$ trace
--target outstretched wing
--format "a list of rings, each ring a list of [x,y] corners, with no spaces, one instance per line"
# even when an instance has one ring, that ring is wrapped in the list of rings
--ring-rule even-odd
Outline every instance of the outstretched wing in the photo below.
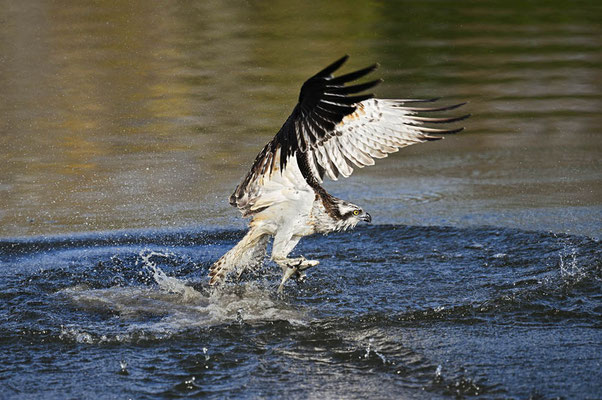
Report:
[[[414,104],[420,102],[433,102],[438,99],[418,100],[369,99],[356,104],[356,110],[345,117],[325,138],[307,151],[307,161],[313,175],[318,182],[322,182],[324,175],[336,181],[339,176],[349,177],[353,171],[353,165],[362,168],[368,165],[374,165],[374,158],[383,158],[401,148],[426,141],[439,140],[443,138],[432,134],[452,134],[460,132],[464,128],[450,129],[442,129],[425,126],[425,123],[450,123],[462,120],[470,115],[440,118],[417,115],[421,113],[449,110],[459,107],[465,103],[442,107],[415,107]]]
[[[288,199],[281,194],[286,191],[309,189],[308,180],[321,182],[325,174],[336,180],[339,175],[348,176],[353,172],[353,165],[360,167],[374,164],[374,158],[381,158],[406,146],[424,141],[442,139],[432,133],[447,134],[459,132],[463,128],[450,130],[427,127],[424,123],[448,123],[458,121],[468,117],[436,118],[422,116],[418,113],[450,110],[463,104],[444,107],[415,107],[415,103],[436,101],[438,99],[424,100],[388,100],[374,99],[372,94],[356,94],[376,86],[381,80],[346,86],[376,69],[376,65],[336,77],[332,75],[349,57],[344,56],[309,79],[302,86],[298,102],[292,113],[271,142],[267,144],[257,157],[250,171],[236,189],[230,198],[230,203],[238,208],[246,215],[254,213],[279,201]],[[297,159],[298,154],[303,156],[303,167],[310,171],[301,171]]]

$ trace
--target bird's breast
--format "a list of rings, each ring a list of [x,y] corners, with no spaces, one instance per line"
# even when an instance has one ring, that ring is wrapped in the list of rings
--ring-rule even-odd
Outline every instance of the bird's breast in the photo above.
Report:
[[[325,234],[334,231],[336,228],[336,221],[332,217],[327,211],[325,207],[321,198],[317,197],[313,204],[309,217],[308,222],[313,228],[315,233],[321,233]]]

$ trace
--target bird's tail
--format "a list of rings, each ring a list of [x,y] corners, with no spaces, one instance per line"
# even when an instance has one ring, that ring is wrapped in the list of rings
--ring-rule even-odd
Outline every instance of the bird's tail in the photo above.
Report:
[[[262,262],[265,257],[267,246],[269,239],[269,235],[262,233],[257,229],[251,228],[243,238],[230,250],[211,266],[209,275],[210,279],[210,285],[215,285],[223,281],[231,271],[236,270],[240,276],[247,268],[257,268]]]

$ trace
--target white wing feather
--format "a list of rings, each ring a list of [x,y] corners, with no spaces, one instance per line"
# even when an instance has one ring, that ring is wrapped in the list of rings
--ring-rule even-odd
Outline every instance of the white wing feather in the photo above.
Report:
[[[374,158],[383,158],[399,149],[410,145],[440,138],[429,136],[429,132],[437,132],[441,130],[424,127],[421,120],[413,118],[417,113],[413,107],[405,107],[402,100],[369,99],[357,104],[357,109],[354,113],[347,116],[335,127],[334,134],[315,148],[308,151],[315,153],[315,157],[309,157],[310,163],[317,162],[325,169],[329,177],[335,179],[337,174],[330,165],[333,164],[344,177],[350,176],[353,170],[349,164],[352,163],[361,168],[368,165],[374,165]],[[312,169],[318,169],[313,164]]]
[[[307,192],[311,192],[311,188],[305,180],[299,168],[295,157],[289,157],[285,167],[281,172],[277,165],[275,165],[265,171],[248,185],[244,200],[245,208],[248,204],[248,209],[251,213],[283,202],[296,201]],[[278,159],[280,155],[279,150],[273,155],[274,159]]]

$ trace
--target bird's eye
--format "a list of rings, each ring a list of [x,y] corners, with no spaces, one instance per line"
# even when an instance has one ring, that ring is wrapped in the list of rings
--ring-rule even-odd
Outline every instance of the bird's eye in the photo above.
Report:
[[[353,212],[354,213],[352,214],[356,216],[360,214],[360,211],[358,210],[354,210]]]

